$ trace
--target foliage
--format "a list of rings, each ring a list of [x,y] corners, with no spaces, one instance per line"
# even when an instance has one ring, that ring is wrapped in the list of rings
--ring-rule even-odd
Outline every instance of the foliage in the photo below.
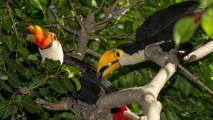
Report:
[[[69,51],[74,52],[76,48],[78,39],[75,35],[63,30],[59,24],[63,25],[76,30],[81,29],[75,17],[75,12],[71,9],[67,0],[1,0],[0,3],[0,55],[0,119],[78,119],[70,111],[50,111],[43,108],[34,101],[36,97],[42,98],[49,102],[53,102],[60,101],[62,96],[71,96],[80,86],[78,80],[79,71],[73,66],[66,66],[61,69],[59,62],[55,62],[48,60],[41,64],[37,48],[33,43],[33,37],[26,32],[25,28],[27,24],[37,24],[46,28],[56,33],[63,46],[65,51]],[[206,120],[211,118],[213,109],[212,96],[205,91],[195,83],[186,75],[180,71],[167,84],[160,94],[159,99],[162,102],[163,108],[161,115],[162,120],[181,119],[204,119]],[[88,46],[93,50],[101,54],[108,49],[114,48],[120,44],[134,41],[134,36],[135,32],[149,15],[160,9],[183,0],[147,0],[142,4],[135,5],[128,9],[126,13],[122,16],[114,17],[104,29],[100,31],[90,31],[91,36],[98,36],[99,41],[91,41]],[[116,71],[108,76],[115,86],[121,89],[129,87],[140,86],[146,84],[155,74],[159,70],[158,66],[149,62],[145,62],[135,66],[125,67]],[[213,54],[197,62],[185,65],[188,69],[202,80],[209,88],[213,89]],[[203,37],[204,31],[208,36],[212,35],[212,28],[213,24],[210,18],[212,18],[212,9],[208,9],[202,20],[202,25],[203,29],[195,31],[193,42],[195,44],[208,42],[207,37]],[[83,18],[88,14],[94,11],[100,6],[102,1],[90,0],[85,0],[81,1],[73,0],[73,5],[78,14]],[[87,55],[84,61],[96,67],[98,59],[91,55]],[[120,3],[116,10],[122,9],[135,1],[130,0]],[[96,20],[101,20],[106,14],[106,9],[96,13]],[[141,114],[139,105],[135,104],[129,106],[135,112]],[[114,0],[104,1],[104,8],[113,4]],[[202,2],[204,6],[209,4]],[[192,29],[186,29],[188,30],[193,33]],[[56,13],[56,17],[51,10]],[[121,35],[126,35],[125,38]]]

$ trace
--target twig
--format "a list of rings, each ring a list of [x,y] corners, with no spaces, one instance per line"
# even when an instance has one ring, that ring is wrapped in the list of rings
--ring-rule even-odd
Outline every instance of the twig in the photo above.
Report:
[[[90,39],[94,40],[101,39],[105,39],[103,38],[109,39],[113,38],[120,39],[131,39],[135,38],[135,34],[122,34],[118,35],[106,36],[90,36]]]
[[[90,54],[98,58],[102,57],[100,56],[102,55],[88,48],[87,49],[86,53]]]
[[[72,9],[77,20],[82,29],[86,29],[85,28],[83,24],[79,19],[77,14],[72,4],[73,4],[71,0],[69,0],[69,2],[71,9]]]
[[[59,25],[63,25],[60,20],[60,19],[53,9],[52,10],[49,6],[49,9],[55,18],[59,21]],[[64,29],[61,29],[62,35],[65,37],[66,36],[63,30]]]
[[[121,0],[117,0],[112,6],[112,8],[110,8],[110,12],[107,14],[106,18],[101,21],[100,21],[93,25],[95,26],[92,27],[95,27],[99,25],[103,24],[107,22],[112,18],[117,15],[121,15],[119,14],[124,12],[122,11],[125,11],[131,7],[139,3],[140,2],[142,1],[136,1],[132,4],[128,6],[127,6],[119,11],[114,13],[113,12],[115,8],[120,1],[123,1]]]
[[[16,36],[16,38],[20,38],[19,37],[16,27],[17,22],[15,22],[12,15],[10,6],[9,5],[7,1],[7,8],[9,12],[9,15],[11,19],[13,24],[12,27],[14,29]]]
[[[200,85],[200,86],[211,94],[213,94],[213,91],[209,88],[202,82],[194,75],[189,71],[183,67],[183,66],[179,64],[178,67],[179,68],[189,76],[190,76],[191,79]]]

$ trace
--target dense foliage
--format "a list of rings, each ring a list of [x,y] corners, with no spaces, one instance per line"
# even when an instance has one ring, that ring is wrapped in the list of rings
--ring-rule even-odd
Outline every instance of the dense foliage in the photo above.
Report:
[[[38,96],[49,102],[53,102],[60,101],[62,96],[71,96],[73,91],[80,88],[78,80],[79,71],[73,66],[66,67],[66,66],[61,67],[58,62],[54,62],[50,60],[46,60],[46,62],[41,64],[40,58],[37,47],[33,43],[33,37],[26,32],[25,27],[29,24],[36,24],[55,32],[63,46],[66,52],[75,53],[76,48],[78,41],[78,37],[74,34],[61,28],[61,26],[65,26],[74,30],[79,30],[80,26],[75,16],[77,14],[82,20],[88,14],[97,10],[99,6],[103,3],[103,9],[96,13],[96,21],[103,19],[107,12],[104,8],[113,4],[114,0],[73,0],[72,5],[75,9],[75,11],[71,8],[68,0],[1,0],[0,3],[0,81],[0,119],[78,119],[69,111],[52,111],[44,109],[34,101]],[[161,115],[162,120],[196,119],[209,120],[213,117],[213,96],[204,90],[197,84],[190,79],[186,74],[179,70],[177,74],[169,81],[161,92],[158,100],[162,103],[163,107]],[[89,48],[101,54],[108,49],[114,48],[120,44],[134,41],[135,32],[149,15],[159,10],[182,0],[147,0],[134,4],[135,0],[124,0],[124,2],[120,2],[115,10],[119,10],[128,7],[122,15],[117,15],[110,20],[108,25],[103,30],[99,31],[91,30],[90,33],[91,38],[97,39],[91,39],[88,45]],[[138,65],[126,67],[117,70],[108,76],[109,79],[117,88],[122,89],[130,87],[146,85],[159,69],[158,66],[150,62],[145,62]],[[205,85],[213,90],[213,53],[201,60],[185,65],[185,67],[198,77]],[[192,41],[194,45],[208,42],[213,32],[213,11],[210,7],[202,19],[202,27],[195,31],[195,28],[188,27],[187,32],[194,34]],[[84,61],[95,67],[99,58],[86,54]],[[180,38],[185,40],[193,36],[188,36],[181,32],[182,28],[177,26],[176,35]],[[138,104],[133,104],[129,106],[134,113],[142,114]],[[202,1],[202,6],[206,7],[212,3],[212,0],[207,1]],[[190,19],[180,21],[187,26],[190,21]],[[66,71],[69,71],[69,78]]]

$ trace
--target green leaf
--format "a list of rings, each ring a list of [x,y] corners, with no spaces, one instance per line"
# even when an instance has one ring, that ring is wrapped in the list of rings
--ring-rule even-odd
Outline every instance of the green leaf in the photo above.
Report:
[[[42,63],[44,66],[46,70],[46,72],[53,72],[56,71],[54,72],[58,71],[58,69],[60,66],[60,62],[59,61],[55,61],[51,59],[46,58],[44,62],[45,63]]]
[[[78,68],[73,66],[69,66],[63,65],[62,70],[63,71],[64,71],[69,75],[66,77],[71,78],[76,74],[79,75],[81,73],[79,69]]]
[[[12,36],[7,36],[6,39],[6,43],[8,47],[9,50],[12,51],[13,51],[16,44],[16,38]]]
[[[73,77],[72,79],[76,86],[77,90],[77,91],[81,89],[81,85],[79,81],[76,77]]]
[[[160,115],[160,119],[163,120],[167,120],[166,117],[166,116],[165,112],[161,112]]]
[[[89,43],[89,48],[90,48],[95,51],[99,49],[100,43],[100,42],[93,41]]]
[[[44,16],[45,16],[45,13],[40,1],[38,0],[30,0],[30,3],[36,8],[42,11]]]
[[[15,69],[19,74],[23,76],[27,79],[30,79],[32,75],[32,74],[29,68],[23,66],[23,64],[19,64],[15,62],[10,61],[13,62],[11,64],[11,68]]]
[[[65,85],[68,91],[73,92],[74,90],[74,86],[72,82],[70,81],[72,80],[65,77],[62,77],[61,79]]]
[[[26,38],[27,41],[34,42],[36,41],[34,35],[30,34],[28,34]]]
[[[64,84],[60,81],[57,79],[53,79],[48,83],[50,83],[50,87],[56,92],[61,94],[66,93],[67,93],[67,91],[65,87],[65,84]]]
[[[20,9],[15,8],[15,12],[17,16],[21,18],[22,12]]]
[[[196,27],[194,20],[192,17],[185,17],[181,19],[177,21],[177,22],[174,27],[174,31],[173,35],[175,42],[175,46],[178,47],[179,47],[179,45],[186,42],[190,40],[190,39],[193,35],[195,31]]]
[[[208,9],[203,15],[202,14],[201,25],[202,27],[205,32],[209,37],[213,35],[213,8]]]
[[[7,71],[7,74],[9,78],[8,80],[11,85],[16,88],[19,88],[21,83],[21,81],[18,77],[18,74],[12,71]]]
[[[24,107],[27,111],[31,113],[35,113],[39,111],[41,108],[30,96],[23,96],[21,100],[21,102]]]
[[[9,117],[12,113],[13,108],[10,104],[6,103],[0,103],[0,118],[5,119]]]
[[[2,80],[0,80],[0,84],[1,88],[5,90],[5,91],[12,92],[11,88],[12,87],[8,85]]]
[[[20,55],[25,58],[27,58],[27,57],[29,54],[28,48],[27,50],[25,47],[19,47],[17,50]]]
[[[175,89],[180,89],[185,96],[189,96],[187,95],[191,94],[192,90],[192,86],[186,79],[179,75],[177,75],[175,80],[176,80],[174,84],[173,83],[173,87],[177,88]]]
[[[39,92],[42,96],[47,97],[48,91],[49,93],[48,88],[42,87],[44,88],[40,88],[39,91]]]
[[[213,4],[213,0],[201,0],[200,2],[200,6],[201,8],[205,8],[212,5]]]
[[[45,81],[47,78],[48,77],[44,74],[42,74],[33,78],[32,79],[32,80],[29,84],[29,88],[32,88],[36,86],[38,87],[39,86],[43,86],[46,82]]]
[[[12,22],[8,13],[8,10],[6,13],[4,9],[0,9],[0,15],[2,19],[2,23],[4,24],[1,24],[1,26],[8,34],[12,29]]]
[[[177,119],[174,112],[168,111],[166,112],[167,118],[167,120],[177,120]]]
[[[29,60],[38,61],[38,57],[34,54],[30,54],[27,58],[27,60]]]

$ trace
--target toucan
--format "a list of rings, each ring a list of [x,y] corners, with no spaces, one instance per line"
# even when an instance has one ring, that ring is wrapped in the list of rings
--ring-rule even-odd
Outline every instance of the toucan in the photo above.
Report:
[[[104,66],[107,64],[111,63],[111,67],[110,65],[103,73],[103,77],[107,75],[109,73],[122,66],[132,65],[145,61],[144,52],[145,47],[150,44],[156,44],[160,46],[163,50],[169,50],[173,48],[174,48],[175,44],[173,40],[173,31],[175,23],[181,18],[188,16],[192,16],[194,18],[196,26],[198,27],[200,23],[200,21],[201,15],[203,11],[197,9],[199,5],[199,3],[195,1],[184,1],[186,2],[182,2],[174,4],[164,9],[158,11],[148,17],[137,31],[136,34],[136,41],[132,43],[127,43],[119,45],[116,49],[112,49],[107,51],[103,54],[99,60],[98,66],[97,67],[97,71],[98,71]],[[190,46],[191,47],[192,47],[190,43],[185,43],[183,48],[185,49]]]
[[[51,59],[56,61],[58,60],[62,64],[71,65],[75,66],[81,71],[81,75],[79,77],[79,81],[81,85],[81,89],[80,90],[75,92],[73,96],[73,100],[74,99],[81,101],[90,105],[96,104],[97,100],[102,96],[109,93],[117,91],[117,89],[110,83],[108,79],[104,78],[103,79],[101,73],[97,73],[95,69],[89,65],[81,61],[70,55],[66,54],[64,54],[61,43],[58,41],[57,36],[53,33],[46,30],[37,25],[34,25],[30,24],[25,28],[31,31],[35,38],[35,42],[34,42],[38,47],[40,54],[42,58],[42,62],[44,62],[46,58]],[[110,111],[113,115],[113,120],[128,120],[130,119],[123,115],[124,112],[130,110],[124,105],[118,108],[114,108]]]

